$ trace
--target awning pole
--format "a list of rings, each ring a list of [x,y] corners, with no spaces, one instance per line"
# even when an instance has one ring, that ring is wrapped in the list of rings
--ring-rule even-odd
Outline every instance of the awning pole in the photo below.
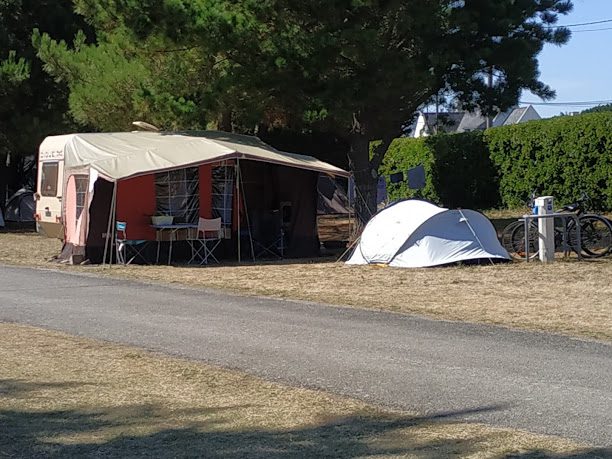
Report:
[[[241,240],[240,207],[240,184],[239,186],[240,178],[240,165],[239,158],[237,158],[236,163],[236,192],[237,200],[236,198],[237,206],[237,254],[238,262],[241,263]]]
[[[249,239],[252,261],[255,262],[255,258],[253,240],[251,231],[250,222],[247,204],[246,199],[246,195],[244,191],[244,184],[242,180],[240,181],[240,185],[242,192],[242,200],[244,204],[245,210],[245,214]]]
[[[117,182],[115,181],[113,185],[113,190],[109,212],[109,216],[107,226],[107,230],[105,240],[105,244],[103,258],[103,267],[105,266],[107,253],[109,246],[109,237],[111,234],[112,222],[114,218],[114,213],[116,197],[117,187]],[[109,258],[109,266],[112,260],[112,254]]]

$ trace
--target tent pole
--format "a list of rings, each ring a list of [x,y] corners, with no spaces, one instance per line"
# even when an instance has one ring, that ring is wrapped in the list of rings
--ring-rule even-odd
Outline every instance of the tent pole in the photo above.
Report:
[[[462,221],[466,223],[468,227],[477,241],[482,249],[482,250],[486,252],[486,250],[484,246],[474,230],[468,220],[463,213],[461,209],[458,209],[459,212],[462,218]],[[488,258],[488,259],[492,266],[494,264],[493,260],[489,257]]]
[[[350,243],[352,237],[356,234],[356,228],[353,219],[353,214],[350,199],[349,197],[348,202],[348,211],[349,209],[348,216],[348,237]],[[351,181],[350,176],[347,180],[347,197],[351,195],[350,191]]]
[[[253,240],[250,225],[250,221],[249,216],[246,199],[246,195],[244,191],[244,185],[242,180],[240,184],[242,192],[242,199],[244,204],[245,210],[245,214],[247,226],[249,237],[250,247],[251,251],[252,261],[255,262],[255,258],[254,251]]]
[[[114,213],[116,197],[117,185],[116,180],[113,185],[113,190],[109,212],[109,216],[107,226],[107,230],[106,234],[104,251],[103,258],[103,268],[106,263],[106,258],[109,247],[109,236],[111,236],[111,232],[112,224]],[[112,261],[112,253],[109,257],[109,266]],[[112,242],[112,236],[111,239]]]
[[[241,227],[240,216],[240,184],[239,186],[240,178],[240,162],[238,157],[236,160],[236,192],[237,200],[236,198],[237,208],[237,254],[238,262],[241,263],[241,233],[240,235],[241,230],[240,225]]]
[[[111,242],[116,240],[116,220],[117,198],[117,193],[118,183],[119,182],[115,181],[114,188],[114,192],[115,198],[113,204],[112,220],[111,231]],[[110,251],[110,256],[112,256],[112,248]]]

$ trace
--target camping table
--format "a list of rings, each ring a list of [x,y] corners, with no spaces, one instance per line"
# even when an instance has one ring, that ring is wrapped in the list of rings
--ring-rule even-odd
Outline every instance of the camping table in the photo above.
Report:
[[[156,230],[156,238],[158,246],[157,251],[156,264],[159,263],[160,247],[162,240],[164,240],[162,236],[164,232],[168,233],[169,248],[168,255],[168,266],[171,262],[172,248],[176,233],[180,230],[185,229],[197,229],[199,227],[195,224],[170,224],[168,225],[152,225],[150,226]]]

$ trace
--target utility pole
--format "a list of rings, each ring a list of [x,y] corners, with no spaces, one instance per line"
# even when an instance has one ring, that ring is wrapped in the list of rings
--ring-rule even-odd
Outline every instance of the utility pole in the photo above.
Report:
[[[438,126],[439,120],[439,90],[436,94],[435,101],[435,130],[434,134],[438,134],[439,130]]]
[[[488,79],[488,85],[491,90],[493,86],[493,66],[489,66]],[[490,115],[486,115],[486,129],[490,129],[492,121]]]

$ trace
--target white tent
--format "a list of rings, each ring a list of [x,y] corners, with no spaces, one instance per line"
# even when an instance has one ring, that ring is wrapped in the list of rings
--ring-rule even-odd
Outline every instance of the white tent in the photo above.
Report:
[[[396,203],[382,210],[369,221],[352,256],[347,264],[385,264],[396,267],[429,267],[462,261],[483,259],[496,260],[505,260],[511,258],[498,241],[495,229],[489,220],[480,213],[470,210],[451,210],[438,207],[425,201],[417,200],[404,200]]]

